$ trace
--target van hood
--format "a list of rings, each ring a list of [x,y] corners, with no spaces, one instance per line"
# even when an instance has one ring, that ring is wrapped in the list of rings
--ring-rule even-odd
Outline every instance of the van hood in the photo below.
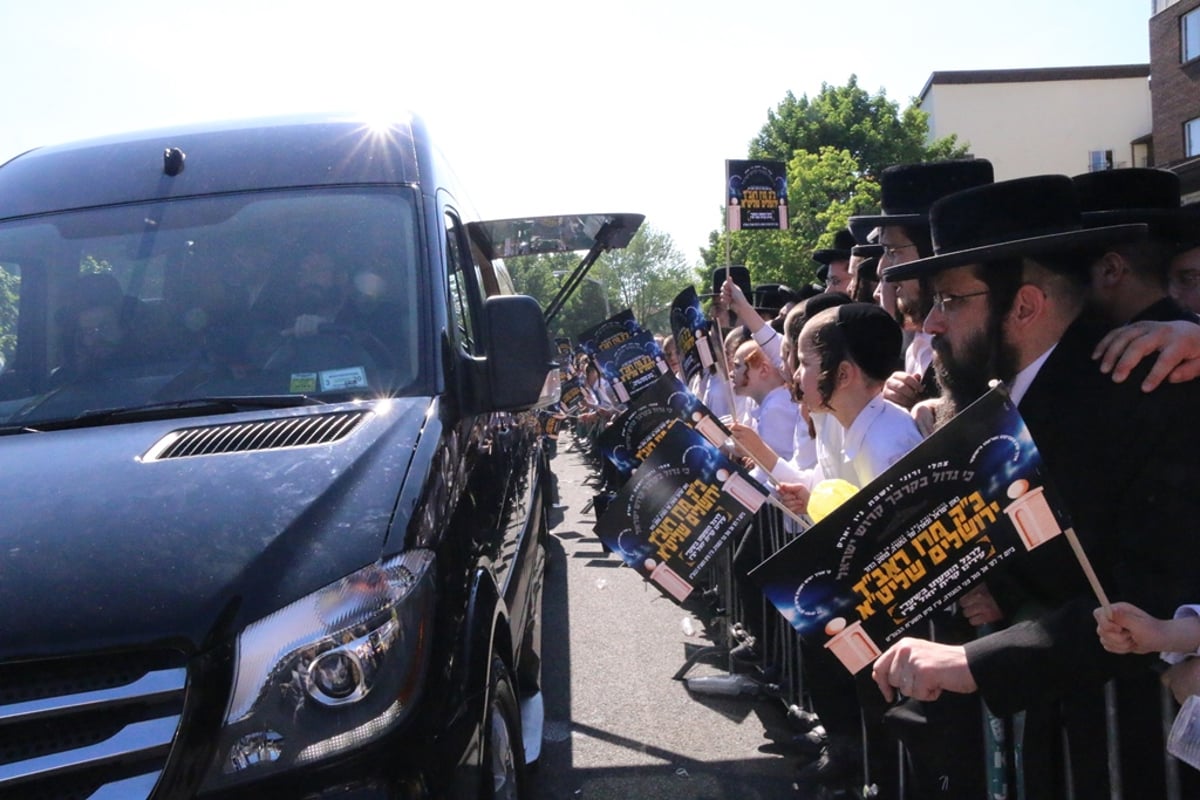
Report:
[[[0,439],[3,463],[21,466],[0,483],[0,606],[5,612],[0,660],[50,656],[69,651],[159,645],[192,652],[227,639],[250,622],[377,559],[383,554],[400,491],[432,403],[431,398],[401,398],[374,402],[137,423],[8,436]],[[260,449],[238,450],[221,444],[221,436],[237,426],[283,432],[303,423],[319,432],[316,417],[329,417],[342,426],[335,436],[317,434],[314,444],[296,445],[285,436],[255,440]],[[199,432],[206,449],[174,453],[163,445],[177,441],[184,430]],[[405,522],[396,521],[402,537]]]

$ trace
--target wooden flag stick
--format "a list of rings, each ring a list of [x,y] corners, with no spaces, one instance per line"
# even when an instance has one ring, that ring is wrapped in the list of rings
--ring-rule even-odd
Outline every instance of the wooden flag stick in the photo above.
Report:
[[[804,519],[789,509],[783,502],[773,495],[768,495],[767,502],[782,512],[786,516],[798,524],[804,529],[808,529],[809,525]]]
[[[719,319],[714,318],[718,341],[715,348],[717,352],[717,363],[722,385],[724,386],[729,404],[731,420],[738,421],[736,406],[736,398],[732,382],[732,377],[729,371],[724,345],[724,334]]]
[[[1068,527],[1064,533],[1092,588],[1105,612],[1106,616],[1111,616],[1109,600],[1073,528]]]
[[[736,449],[746,453],[763,471],[768,481],[778,489],[780,482],[771,472],[774,466],[766,464],[747,448],[739,446],[734,439],[732,444]],[[769,503],[780,510],[788,517],[806,529],[810,525],[803,518],[790,510],[774,494],[769,494],[767,499]]]

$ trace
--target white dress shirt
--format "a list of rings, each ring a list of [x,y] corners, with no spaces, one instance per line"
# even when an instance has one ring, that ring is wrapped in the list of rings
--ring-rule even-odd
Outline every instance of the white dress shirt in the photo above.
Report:
[[[771,473],[778,481],[804,483],[811,489],[823,479],[842,479],[861,489],[923,440],[909,412],[877,395],[862,410],[847,430],[830,413],[813,414],[814,426],[817,430],[817,466],[811,470],[797,470],[790,464],[780,461]]]
[[[793,400],[788,386],[780,386],[770,391],[763,399],[761,404],[751,412],[752,420],[760,438],[784,461],[790,460],[793,454],[795,430],[802,422],[799,412],[799,407]]]

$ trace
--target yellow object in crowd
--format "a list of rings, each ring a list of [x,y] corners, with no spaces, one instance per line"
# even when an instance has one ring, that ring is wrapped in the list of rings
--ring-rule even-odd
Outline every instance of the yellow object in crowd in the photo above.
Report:
[[[827,479],[818,482],[811,492],[807,508],[808,514],[815,523],[819,522],[857,492],[857,487],[843,479]]]

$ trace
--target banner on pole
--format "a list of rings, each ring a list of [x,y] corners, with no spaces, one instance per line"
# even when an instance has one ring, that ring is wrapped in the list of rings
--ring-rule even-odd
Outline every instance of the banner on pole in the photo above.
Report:
[[[857,673],[929,615],[958,597],[1004,560],[1022,555],[1061,534],[1071,523],[1047,477],[1040,454],[1025,424],[1004,389],[993,389],[819,522],[749,573],[777,609],[808,642],[828,647],[851,673]]]
[[[575,375],[561,383],[560,406],[564,411],[571,415],[578,415],[586,410],[586,398],[584,390],[584,377]]]
[[[613,466],[622,480],[628,479],[650,451],[659,433],[674,421],[681,421],[698,431],[715,446],[721,447],[730,435],[728,431],[709,409],[672,374],[666,374],[632,400],[624,412],[615,418],[597,438],[597,445],[601,453]]]
[[[678,347],[685,378],[690,381],[698,374],[711,371],[715,363],[708,336],[711,323],[703,313],[695,287],[690,285],[675,297],[671,306],[670,320],[673,336]]]
[[[580,346],[592,359],[603,377],[610,382],[619,402],[625,403],[655,381],[659,375],[669,372],[662,352],[652,335],[637,323],[631,311],[626,309],[578,335]]]
[[[787,230],[788,225],[786,164],[778,161],[746,160],[726,160],[726,191],[727,229],[731,231],[761,229]]]
[[[699,575],[728,543],[745,529],[767,497],[767,491],[699,433],[676,419],[657,433],[643,462],[611,501],[596,525],[597,534],[614,553],[679,603],[689,596]]]

